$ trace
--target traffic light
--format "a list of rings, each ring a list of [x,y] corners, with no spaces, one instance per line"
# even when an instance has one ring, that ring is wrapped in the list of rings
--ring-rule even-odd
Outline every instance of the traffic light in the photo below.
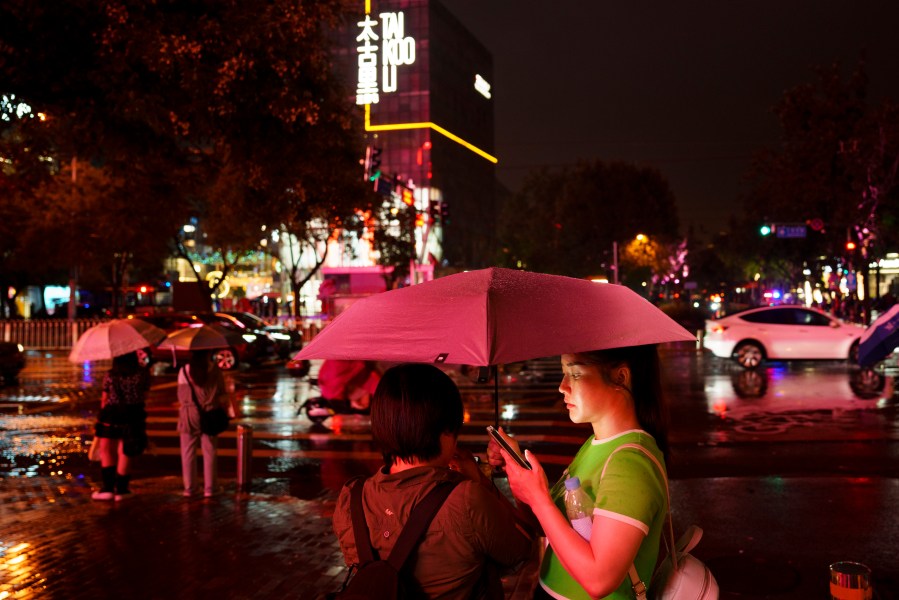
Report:
[[[397,185],[397,191],[399,192],[402,202],[408,206],[414,205],[414,198],[413,191],[409,188],[403,185]]]
[[[432,223],[436,221],[440,213],[440,201],[436,200],[429,200],[429,219]]]
[[[764,224],[759,228],[759,232],[761,236],[765,237],[771,234],[773,230],[771,226],[768,224]]]
[[[371,147],[371,150],[369,162],[369,181],[376,181],[381,175],[381,157],[382,149],[378,147]]]
[[[440,202],[440,211],[441,219],[444,224],[448,224],[450,219],[449,207],[447,202]]]
[[[853,251],[855,250],[857,246],[855,242],[851,240],[848,240],[845,245],[846,250],[849,251]]]

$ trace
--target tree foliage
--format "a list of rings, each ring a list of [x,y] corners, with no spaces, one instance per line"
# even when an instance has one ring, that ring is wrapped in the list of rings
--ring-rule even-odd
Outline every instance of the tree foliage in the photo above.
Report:
[[[652,250],[662,254],[647,263],[645,256],[634,255],[634,265],[652,263],[654,269],[662,269],[667,257],[665,248],[676,242],[678,235],[678,220],[675,200],[667,182],[657,170],[625,164],[596,161],[581,163],[574,167],[554,171],[544,170],[533,173],[523,187],[523,191],[507,199],[502,209],[500,232],[503,264],[536,271],[582,277],[604,274],[610,269],[612,244],[617,241],[623,249],[641,232],[657,244]]]
[[[815,257],[839,258],[858,267],[899,240],[895,226],[897,214],[897,167],[899,163],[899,110],[888,101],[873,105],[868,100],[867,88],[868,82],[862,62],[848,77],[843,77],[839,64],[816,69],[816,81],[799,85],[788,91],[774,109],[781,123],[782,139],[778,148],[766,150],[755,159],[750,175],[751,191],[747,198],[744,221],[740,234],[753,254],[769,256],[765,268],[776,277],[796,281],[807,263]],[[759,238],[758,227],[765,222],[807,224],[811,226],[805,239]],[[845,244],[851,238],[861,249],[854,255],[846,251]]]
[[[208,245],[221,257],[240,256],[257,247],[262,227],[279,225],[284,206],[295,220],[310,212],[333,213],[337,219],[350,214],[355,190],[347,182],[357,177],[361,145],[346,92],[330,63],[328,35],[342,15],[340,0],[300,3],[287,0],[154,0],[61,0],[57,3],[10,0],[0,5],[0,97],[16,99],[1,106],[0,154],[11,166],[4,175],[25,198],[47,192],[40,182],[54,178],[73,157],[102,169],[109,181],[118,181],[118,193],[135,204],[154,207],[154,223],[133,235],[173,240],[189,215],[201,218]],[[32,109],[26,118],[15,114],[15,107],[24,104]],[[225,273],[235,265],[221,265]]]

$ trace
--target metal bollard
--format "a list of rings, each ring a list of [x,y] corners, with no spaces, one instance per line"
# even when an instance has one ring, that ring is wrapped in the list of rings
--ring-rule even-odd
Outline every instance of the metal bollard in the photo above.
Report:
[[[237,487],[239,493],[250,493],[252,484],[252,427],[247,425],[237,425]]]
[[[696,351],[703,351],[703,341],[705,329],[698,329],[696,332]]]

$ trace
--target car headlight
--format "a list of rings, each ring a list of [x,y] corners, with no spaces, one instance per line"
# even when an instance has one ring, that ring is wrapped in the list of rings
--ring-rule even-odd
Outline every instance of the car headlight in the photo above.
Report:
[[[252,343],[256,340],[257,336],[253,334],[242,334],[242,338],[248,343]]]
[[[273,339],[285,341],[289,341],[291,339],[289,335],[277,332],[271,332],[270,335]]]
[[[18,351],[21,353],[24,353],[24,349],[23,345],[19,343],[20,344],[17,344]]]

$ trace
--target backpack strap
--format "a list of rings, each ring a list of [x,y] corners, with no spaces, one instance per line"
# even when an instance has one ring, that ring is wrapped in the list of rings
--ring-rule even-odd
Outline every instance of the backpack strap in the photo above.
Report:
[[[370,533],[367,524],[362,504],[362,495],[364,484],[364,477],[356,477],[345,485],[350,486],[352,527],[353,527],[354,539],[360,564],[364,564],[375,560],[375,551],[372,546],[370,540]]]
[[[387,560],[396,571],[400,571],[411,553],[420,541],[438,511],[459,481],[444,481],[437,484],[413,509]],[[364,477],[358,477],[345,484],[350,487],[351,499],[351,512],[354,537],[360,564],[364,564],[378,559],[377,552],[372,546],[370,540],[370,533],[365,517],[362,501]]]
[[[658,459],[653,455],[643,445],[632,443],[625,443],[615,448],[606,460],[600,479],[604,474],[613,455],[619,451],[628,448],[638,450],[648,457],[655,465],[664,482],[668,506],[667,522],[670,538],[670,543],[665,535],[663,526],[662,539],[668,549],[670,558],[675,569],[677,568],[677,558],[678,550],[675,543],[671,513],[671,508],[669,482],[664,469]],[[647,589],[645,583],[641,580],[633,562],[628,569],[628,574],[636,600],[646,600]],[[690,547],[695,546],[694,542]],[[701,538],[701,529],[699,534]]]
[[[439,509],[450,494],[460,481],[442,481],[435,486],[414,508],[387,560],[396,571],[400,571],[411,553],[421,540]]]

